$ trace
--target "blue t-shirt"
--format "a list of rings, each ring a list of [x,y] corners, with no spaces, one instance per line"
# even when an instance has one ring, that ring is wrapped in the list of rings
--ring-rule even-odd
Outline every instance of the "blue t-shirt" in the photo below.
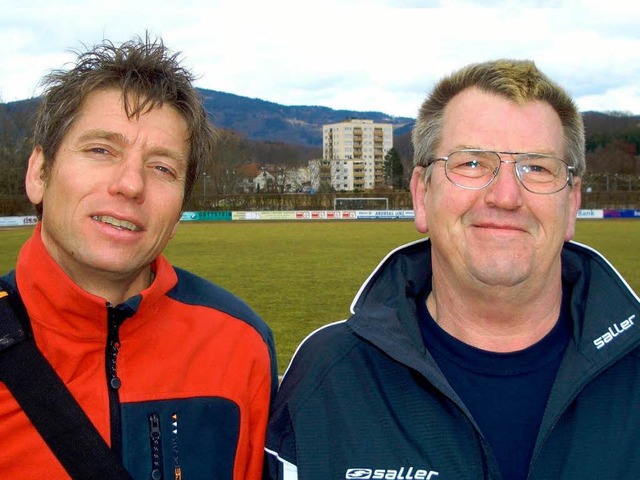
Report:
[[[571,336],[569,315],[564,301],[559,319],[555,326],[544,338],[524,350],[506,353],[498,353],[479,349],[464,343],[445,332],[433,319],[426,308],[426,295],[422,295],[418,304],[418,316],[424,343],[450,384],[469,410],[497,459],[504,480],[526,480],[531,458],[550,391],[565,349]]]

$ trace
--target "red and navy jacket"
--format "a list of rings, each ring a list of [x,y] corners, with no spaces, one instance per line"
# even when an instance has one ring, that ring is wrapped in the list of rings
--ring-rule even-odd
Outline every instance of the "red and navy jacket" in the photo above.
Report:
[[[237,479],[260,479],[262,474],[264,439],[270,403],[277,385],[277,371],[272,333],[266,324],[241,300],[210,282],[171,265],[162,255],[154,261],[155,279],[150,287],[116,307],[78,287],[61,269],[47,252],[41,240],[39,225],[20,251],[16,269],[2,278],[18,289],[27,309],[36,343],[91,420],[134,478]],[[5,386],[0,386],[0,478],[68,478],[67,474]]]

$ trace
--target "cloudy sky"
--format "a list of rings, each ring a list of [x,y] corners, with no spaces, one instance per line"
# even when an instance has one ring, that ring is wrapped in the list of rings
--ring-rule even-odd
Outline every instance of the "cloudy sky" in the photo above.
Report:
[[[0,0],[0,102],[9,102],[39,95],[38,83],[43,74],[74,59],[70,50],[101,42],[105,38],[118,43],[145,32],[162,37],[166,45],[182,54],[183,61],[198,77],[196,86],[291,105],[318,105],[338,109],[381,111],[392,115],[414,117],[424,96],[439,77],[468,63],[503,57],[533,59],[543,71],[569,90],[582,110],[619,111],[640,114],[640,2],[621,0],[507,0],[503,1],[429,0],[196,0],[192,1],[140,0],[83,1],[77,0]]]

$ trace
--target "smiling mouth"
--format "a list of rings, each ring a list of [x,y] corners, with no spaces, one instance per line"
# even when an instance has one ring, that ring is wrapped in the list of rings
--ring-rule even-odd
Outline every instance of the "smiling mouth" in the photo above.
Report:
[[[478,225],[479,228],[496,230],[513,231],[521,231],[524,229],[511,226],[490,225]]]
[[[134,232],[142,230],[142,229],[131,222],[125,220],[121,220],[110,216],[93,216],[92,218],[97,221],[110,225],[119,230],[126,230]]]

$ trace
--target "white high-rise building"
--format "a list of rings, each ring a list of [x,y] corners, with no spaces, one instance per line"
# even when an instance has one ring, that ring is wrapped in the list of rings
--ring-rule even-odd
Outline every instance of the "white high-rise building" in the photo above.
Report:
[[[337,191],[370,190],[384,183],[383,166],[385,155],[393,146],[393,124],[375,123],[371,120],[359,119],[349,119],[339,123],[323,125],[323,159],[331,162],[331,186]]]

